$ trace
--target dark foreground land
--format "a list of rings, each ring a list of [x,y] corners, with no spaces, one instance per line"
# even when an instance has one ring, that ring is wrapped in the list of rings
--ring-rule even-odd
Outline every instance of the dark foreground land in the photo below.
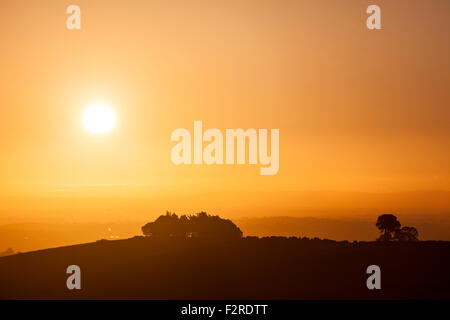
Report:
[[[383,243],[371,242],[348,243],[323,240],[280,239],[275,238],[253,239],[248,238],[231,242],[194,239],[157,239],[137,237],[129,240],[106,241],[39,251],[0,258],[0,299],[450,299],[450,242]],[[381,290],[368,290],[366,286],[366,267],[374,264],[381,267]],[[78,265],[81,269],[81,290],[68,290],[66,286],[67,277],[66,270],[69,265]]]

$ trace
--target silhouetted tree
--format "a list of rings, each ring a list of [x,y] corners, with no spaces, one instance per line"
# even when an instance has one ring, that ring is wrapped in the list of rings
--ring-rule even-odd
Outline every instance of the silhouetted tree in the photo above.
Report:
[[[205,238],[242,238],[242,232],[232,221],[227,219],[223,219],[218,216],[213,216],[209,215],[205,212],[201,212],[197,214],[189,217],[189,221],[190,229],[194,236]]]
[[[184,219],[179,219],[177,215],[166,211],[166,215],[162,215],[153,222],[148,223],[142,227],[142,231],[144,235],[149,236],[162,237],[179,236],[183,236],[186,234],[187,226],[184,222]]]
[[[394,239],[393,234],[394,234],[396,230],[400,229],[401,225],[396,216],[391,214],[383,214],[378,217],[376,224],[377,228],[382,232],[382,235],[376,240],[381,241],[389,241]]]
[[[418,241],[418,232],[416,228],[406,226],[402,228],[400,223],[395,215],[389,214],[385,214],[379,216],[377,220],[376,225],[382,234],[380,236],[377,240],[380,241]]]
[[[396,231],[394,235],[394,239],[400,241],[418,241],[418,233],[417,229],[413,227],[408,227],[406,226]]]
[[[179,218],[177,215],[167,212],[166,214],[159,217],[153,222],[148,223],[141,228],[144,235],[158,237],[191,237],[210,238],[233,239],[242,238],[242,232],[231,220],[223,219],[218,216],[209,215],[205,212],[201,212],[195,215],[188,216],[184,215]]]

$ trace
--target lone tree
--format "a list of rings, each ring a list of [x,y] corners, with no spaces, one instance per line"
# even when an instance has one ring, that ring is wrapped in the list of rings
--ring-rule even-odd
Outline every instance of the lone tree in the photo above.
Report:
[[[380,241],[389,241],[393,239],[393,235],[395,231],[401,227],[401,225],[396,216],[391,214],[383,214],[378,217],[376,224],[377,228],[382,232],[382,235],[377,239]]]
[[[402,228],[400,223],[395,215],[389,214],[384,214],[379,216],[377,220],[376,225],[382,234],[380,236],[377,240],[380,241],[418,241],[418,232],[416,228],[406,226]]]
[[[166,214],[159,217],[153,222],[148,223],[142,227],[142,231],[145,236],[160,237],[188,237],[231,239],[238,239],[242,237],[242,232],[231,220],[223,219],[218,216],[209,215],[205,212],[201,212],[190,216],[183,215],[179,217],[175,214],[166,211]]]

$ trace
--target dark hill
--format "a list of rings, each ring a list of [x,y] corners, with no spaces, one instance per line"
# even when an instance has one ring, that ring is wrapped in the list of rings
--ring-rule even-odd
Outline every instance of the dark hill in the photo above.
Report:
[[[44,250],[0,258],[0,299],[226,299],[429,299],[450,299],[450,242],[383,243],[369,242],[351,243],[326,240],[307,240],[279,238],[252,239],[248,238],[232,241],[203,241],[199,239],[157,239],[138,237],[132,239],[112,241],[102,241],[81,245]],[[80,266],[82,277],[82,290],[69,291],[66,287],[66,267],[74,264]],[[366,267],[375,263],[381,267],[381,290],[367,290],[366,285]]]

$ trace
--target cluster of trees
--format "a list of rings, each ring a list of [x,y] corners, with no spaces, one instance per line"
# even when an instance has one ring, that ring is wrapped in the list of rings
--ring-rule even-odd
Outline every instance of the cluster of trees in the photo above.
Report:
[[[194,237],[209,238],[232,239],[237,239],[242,237],[242,232],[231,220],[223,219],[218,216],[209,215],[205,212],[201,212],[190,216],[183,215],[179,217],[174,213],[166,212],[166,215],[162,215],[153,222],[148,223],[142,227],[142,231],[145,236],[160,237]]]
[[[380,236],[377,240],[380,241],[418,241],[418,232],[416,228],[406,226],[402,227],[396,216],[391,214],[384,214],[379,216],[377,220],[376,225],[382,234]]]
[[[190,216],[185,215],[179,216],[174,213],[166,212],[166,214],[160,216],[153,222],[148,223],[142,227],[142,231],[145,236],[158,237],[181,237],[179,238],[191,237],[225,239],[238,239],[242,238],[243,233],[231,220],[223,219],[216,215],[209,215],[205,212],[201,212]],[[396,216],[391,214],[383,214],[378,217],[376,224],[377,228],[380,230],[381,234],[377,241],[418,241],[418,232],[416,228],[406,226],[402,227]]]

